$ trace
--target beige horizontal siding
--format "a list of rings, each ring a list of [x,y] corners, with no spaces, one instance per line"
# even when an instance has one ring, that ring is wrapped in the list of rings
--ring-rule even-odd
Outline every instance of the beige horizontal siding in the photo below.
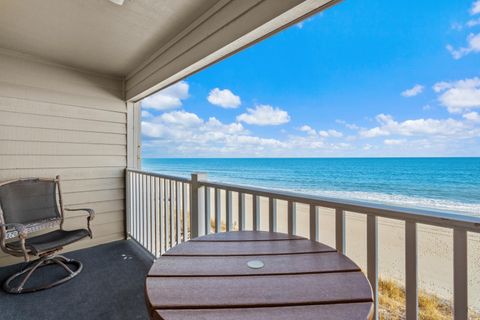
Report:
[[[103,201],[94,203],[76,204],[68,204],[64,207],[73,209],[78,208],[95,208],[95,213],[100,214],[106,212],[115,211],[119,211],[124,212],[125,206],[123,199],[121,200],[115,200]],[[72,212],[66,212],[66,217],[72,217],[82,215],[85,213],[74,211]]]
[[[124,134],[119,134],[100,132],[85,132],[61,130],[46,128],[18,127],[8,125],[0,126],[0,141],[31,141],[48,142],[71,143],[105,144],[125,145],[126,138]]]
[[[26,101],[34,101],[50,103],[56,103],[67,106],[76,106],[84,108],[88,108],[111,111],[117,113],[126,113],[126,110],[123,110],[124,102],[120,100],[116,102],[112,102],[112,97],[117,98],[117,96],[108,97],[95,97],[77,94],[73,95],[63,91],[59,91],[54,88],[49,89],[48,92],[40,88],[23,85],[14,85],[8,82],[0,81],[0,96],[16,98],[20,96]]]
[[[91,179],[71,180],[64,180],[62,176],[61,187],[66,192],[71,193],[76,192],[95,191],[117,189],[124,189],[125,185],[125,180],[123,177],[115,178]]]
[[[93,208],[97,214],[92,224],[94,240],[87,239],[65,248],[69,251],[121,239],[124,237],[125,202],[125,182],[124,173],[127,159],[126,114],[126,105],[123,99],[123,85],[120,80],[77,71],[5,54],[0,51],[0,154],[0,182],[23,177],[54,177],[60,174],[65,208]],[[65,229],[86,228],[86,212],[65,212]],[[21,259],[10,257],[0,252],[0,266],[21,261]]]
[[[65,194],[64,195],[65,205],[85,204],[105,201],[112,200],[120,200],[124,199],[124,189],[111,189],[113,190],[91,191],[70,193],[66,193],[64,189]]]
[[[0,155],[0,167],[3,170],[7,169],[30,168],[34,168],[38,167],[43,168],[69,168],[73,167],[77,168],[94,167],[111,167],[126,166],[126,156],[74,156],[64,155],[60,156],[52,155]]]
[[[60,174],[62,181],[71,180],[80,180],[121,177],[124,177],[123,167],[110,167],[100,168],[94,167],[96,168],[37,168],[27,169],[7,170],[3,170],[0,174],[3,180],[10,180],[19,177],[32,177],[36,176],[43,177],[53,177]]]
[[[126,153],[126,145],[95,144],[83,143],[61,142],[28,141],[0,141],[0,155],[49,155],[62,156],[66,155],[71,156],[82,156],[86,155],[101,156],[110,156],[114,155],[124,157]]]
[[[50,117],[62,117],[76,119],[80,119],[101,121],[125,124],[126,118],[126,114],[124,113],[102,110],[66,105],[55,103],[50,103],[26,100],[22,99],[0,97],[0,110],[26,114],[46,115]]]
[[[103,121],[89,120],[61,117],[44,115],[28,114],[24,114],[6,111],[0,111],[0,125],[5,125],[36,128],[46,128],[59,129],[73,131],[82,131],[106,133],[113,133],[125,135],[126,133],[126,124],[107,122]]]
[[[69,94],[72,96],[84,96],[97,97],[98,100],[116,97],[121,99],[123,83],[118,79],[86,72],[80,72],[71,68],[45,63],[34,58],[19,55],[14,52],[10,53],[0,50],[2,57],[0,61],[0,80],[9,83],[13,85],[26,86],[42,89],[48,88],[48,89]],[[121,103],[121,101],[110,99],[109,104],[113,105]],[[46,95],[47,100],[49,95]]]

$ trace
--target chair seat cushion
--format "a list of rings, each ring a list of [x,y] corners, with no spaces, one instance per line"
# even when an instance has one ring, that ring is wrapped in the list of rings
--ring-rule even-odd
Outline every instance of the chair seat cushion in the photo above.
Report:
[[[87,229],[77,229],[68,231],[64,230],[57,230],[44,234],[30,238],[27,238],[25,242],[26,249],[31,251],[35,255],[45,252],[57,249],[80,240],[90,235]],[[21,250],[21,245],[20,241],[16,241],[5,244],[6,246],[13,250]]]

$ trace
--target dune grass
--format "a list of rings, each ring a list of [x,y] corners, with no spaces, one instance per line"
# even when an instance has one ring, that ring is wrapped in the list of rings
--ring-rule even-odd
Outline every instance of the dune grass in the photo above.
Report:
[[[405,288],[394,281],[390,280],[379,279],[379,318],[385,320],[400,320],[405,319]],[[439,298],[438,296],[420,291],[419,294],[419,320],[443,320],[452,319],[452,302]],[[471,310],[469,320],[480,319],[480,313]]]

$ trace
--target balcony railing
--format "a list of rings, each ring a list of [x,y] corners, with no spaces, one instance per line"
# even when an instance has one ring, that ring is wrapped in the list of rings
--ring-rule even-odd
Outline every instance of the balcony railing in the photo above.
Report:
[[[378,218],[387,218],[403,221],[405,225],[405,271],[406,319],[418,319],[418,282],[417,225],[422,224],[447,228],[453,230],[453,314],[455,320],[468,319],[467,232],[480,233],[480,218],[455,214],[390,206],[357,201],[344,200],[279,191],[208,181],[206,174],[192,174],[190,179],[128,169],[126,174],[127,184],[127,234],[138,242],[156,258],[173,246],[194,237],[214,232],[237,230],[247,230],[246,223],[247,211],[251,213],[252,230],[261,230],[261,222],[268,218],[268,231],[277,231],[280,222],[277,207],[279,200],[287,203],[286,223],[289,234],[296,234],[296,209],[298,205],[307,205],[309,209],[308,229],[310,239],[319,241],[319,208],[329,208],[335,210],[335,248],[342,253],[346,253],[346,215],[346,211],[365,215],[366,219],[367,259],[366,272],[374,293],[375,302],[375,317],[378,317],[378,267],[379,263],[378,248]],[[268,201],[268,215],[261,210],[261,201]],[[235,211],[238,215],[238,225],[233,226]],[[222,211],[225,217],[222,224]],[[234,209],[234,202],[239,207]]]

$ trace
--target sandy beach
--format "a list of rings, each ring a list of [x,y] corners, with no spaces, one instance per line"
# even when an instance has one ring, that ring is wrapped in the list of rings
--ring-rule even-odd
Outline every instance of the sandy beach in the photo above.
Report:
[[[444,299],[451,300],[453,296],[453,231],[448,229],[425,225],[417,226],[418,252],[418,272],[419,288],[429,293],[433,293]],[[381,278],[397,280],[402,285],[405,281],[405,251],[404,222],[390,219],[379,218],[378,224],[379,238],[378,248],[379,260],[379,273]],[[362,214],[347,212],[346,217],[346,254],[364,270],[366,270],[366,216]],[[469,306],[480,311],[480,235],[469,233],[468,251],[469,255],[468,277],[469,281]],[[327,208],[319,208],[319,241],[334,247],[335,245],[334,210]],[[309,237],[309,214],[307,205],[296,204],[296,234]],[[277,201],[277,232],[287,232],[287,203],[283,201]],[[260,202],[261,214],[260,224],[262,230],[268,230],[268,202],[266,198],[261,198]],[[247,229],[252,229],[252,198],[246,195],[246,223]],[[234,220],[234,226],[238,226],[237,215],[237,200],[235,195],[232,200]],[[225,212],[222,212],[222,223],[225,218]]]

